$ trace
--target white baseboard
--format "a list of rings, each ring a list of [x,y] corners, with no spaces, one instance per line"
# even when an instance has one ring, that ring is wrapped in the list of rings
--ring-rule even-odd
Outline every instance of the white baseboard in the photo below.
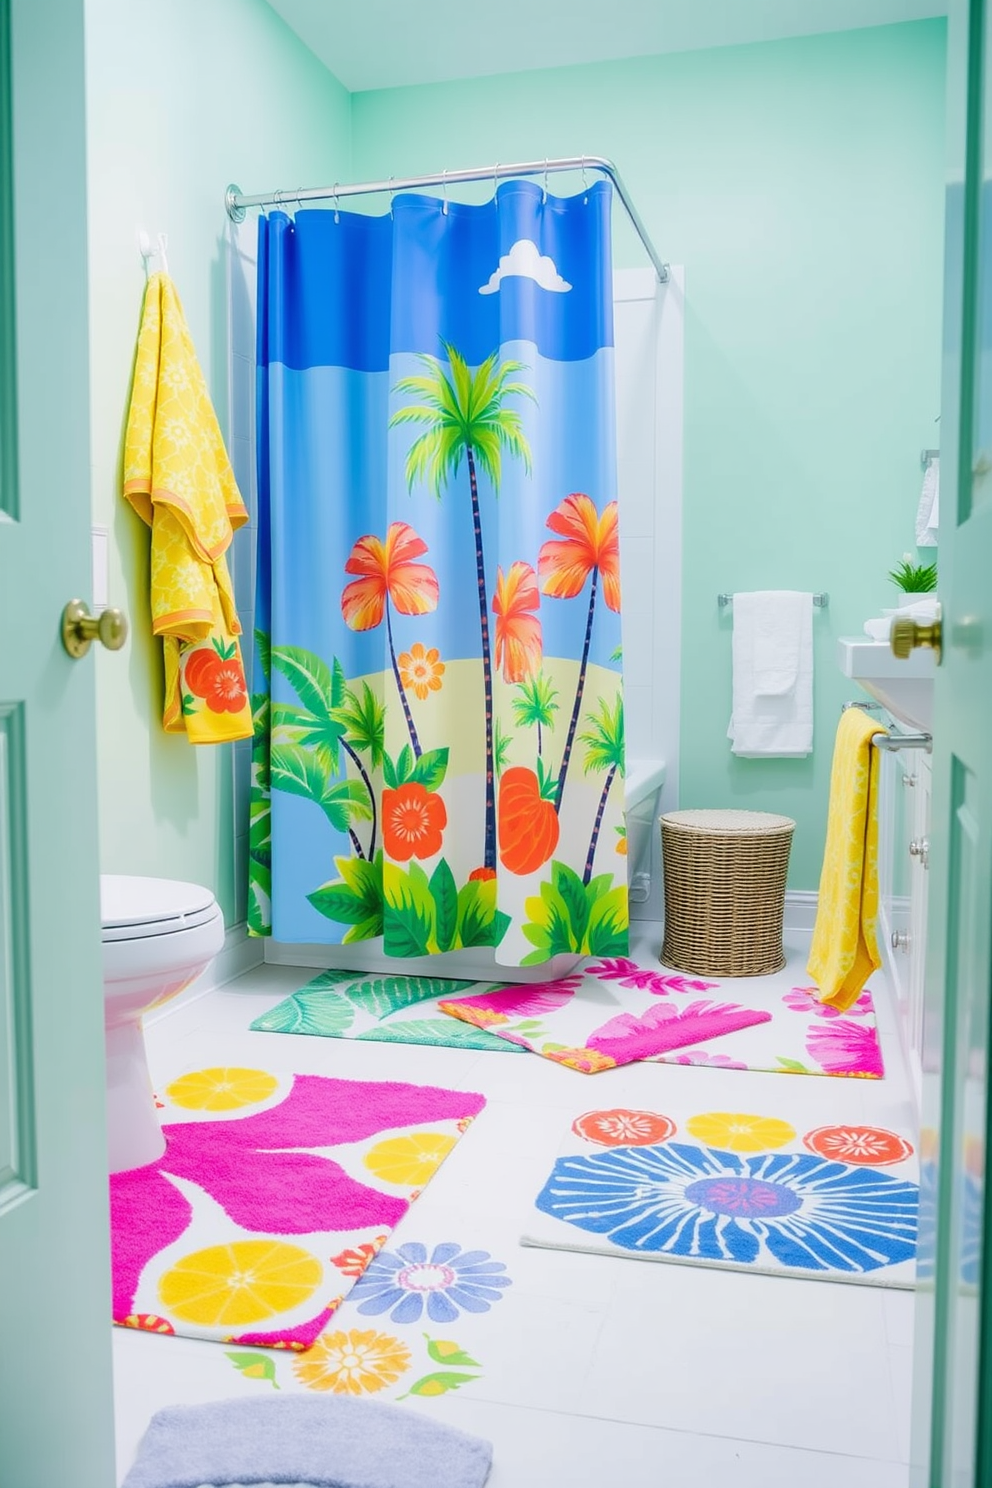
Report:
[[[144,1018],[145,1027],[152,1026],[184,1007],[243,974],[263,962],[263,940],[249,936],[243,923],[226,930],[224,946],[204,973],[174,998]]]
[[[812,930],[815,923],[818,899],[818,894],[814,891],[792,890],[785,893],[784,926],[789,929]]]

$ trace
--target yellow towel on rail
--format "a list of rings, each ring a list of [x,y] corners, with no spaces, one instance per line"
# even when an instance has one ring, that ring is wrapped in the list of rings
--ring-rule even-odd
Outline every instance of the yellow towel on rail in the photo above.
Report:
[[[248,521],[175,287],[166,274],[157,272],[147,281],[125,440],[123,495],[151,529],[151,602],[153,634],[163,636],[165,669],[164,728],[171,732],[185,732],[193,744],[215,743],[251,737],[252,722],[239,643],[240,629],[226,557],[234,530]]]
[[[878,904],[878,791],[880,764],[878,752],[871,744],[872,734],[885,731],[861,709],[853,706],[843,712],[837,731],[832,766],[826,842],[819,889],[817,914],[807,970],[819,989],[821,1001],[844,1012],[855,1003],[871,974],[881,966],[876,935]]]

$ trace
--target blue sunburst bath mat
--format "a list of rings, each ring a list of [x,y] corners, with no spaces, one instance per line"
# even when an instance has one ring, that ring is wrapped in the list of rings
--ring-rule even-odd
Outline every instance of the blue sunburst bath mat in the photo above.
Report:
[[[595,1110],[576,1118],[567,1142],[539,1195],[522,1244],[798,1277],[906,1288],[914,1286],[919,1191],[913,1145],[899,1133],[857,1123],[820,1126],[804,1131],[777,1117],[735,1112],[702,1112],[677,1121],[655,1111]]]

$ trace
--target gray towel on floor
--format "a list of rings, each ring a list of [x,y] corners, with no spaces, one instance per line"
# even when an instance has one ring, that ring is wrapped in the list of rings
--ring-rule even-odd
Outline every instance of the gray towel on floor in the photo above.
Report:
[[[355,1399],[288,1395],[282,1398],[238,1399],[167,1408],[155,1414],[140,1445],[137,1459],[121,1488],[232,1488],[236,1485],[291,1485],[318,1488],[483,1488],[492,1462],[492,1443],[435,1422],[411,1409]]]

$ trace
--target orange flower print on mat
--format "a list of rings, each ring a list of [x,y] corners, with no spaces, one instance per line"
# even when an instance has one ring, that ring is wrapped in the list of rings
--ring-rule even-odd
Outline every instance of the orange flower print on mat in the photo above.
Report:
[[[596,1144],[610,1147],[659,1144],[669,1139],[676,1131],[675,1123],[666,1116],[642,1110],[612,1109],[587,1112],[575,1120],[572,1129],[578,1136]]]
[[[409,1349],[397,1338],[374,1331],[348,1330],[321,1335],[304,1356],[293,1361],[293,1369],[298,1381],[309,1389],[356,1396],[375,1393],[395,1383],[410,1366],[411,1356]]]
[[[815,1129],[804,1136],[803,1141],[808,1150],[822,1157],[854,1165],[884,1166],[901,1162],[913,1154],[913,1146],[901,1136],[885,1129],[866,1126],[829,1126]]]
[[[395,789],[384,789],[382,796],[382,825],[384,846],[387,856],[396,862],[408,862],[412,856],[422,860],[431,857],[441,850],[443,832],[447,824],[446,808],[439,794],[429,792],[419,782],[409,782]]]
[[[425,700],[431,691],[440,691],[446,666],[440,660],[440,652],[435,648],[425,649],[420,642],[414,644],[409,652],[401,653],[398,658],[398,665],[402,681],[405,687],[412,688],[419,700]]]
[[[353,1248],[345,1250],[331,1258],[331,1263],[345,1275],[355,1277],[361,1276],[389,1237],[384,1234],[376,1237],[374,1242],[363,1243]]]
[[[563,500],[547,520],[547,528],[561,535],[560,540],[549,539],[542,546],[539,557],[539,570],[543,592],[551,598],[572,598],[579,594],[590,574],[597,570],[602,582],[603,596],[608,609],[620,613],[619,544],[617,502],[607,503],[601,516],[591,498],[583,493],[573,493]]]
[[[356,542],[345,565],[345,572],[361,576],[343,589],[340,606],[346,623],[351,629],[361,631],[377,627],[383,621],[387,596],[401,615],[423,615],[436,609],[440,593],[436,573],[427,565],[412,561],[427,552],[427,545],[407,522],[390,523],[384,543],[375,535],[365,535]]]
[[[539,608],[540,597],[535,570],[526,562],[514,561],[505,576],[501,567],[497,567],[497,582],[492,607],[496,617],[495,632],[495,664],[502,667],[504,680],[511,683],[522,682],[540,668],[542,657],[542,637],[541,622],[533,612]]]
[[[775,1149],[784,1146],[796,1137],[795,1129],[786,1122],[778,1119],[742,1113],[712,1112],[692,1117],[687,1124],[687,1130],[693,1137],[711,1147],[731,1152],[757,1152]]]
[[[244,671],[234,642],[227,646],[215,641],[212,646],[199,648],[188,654],[185,660],[183,673],[186,691],[205,700],[208,710],[217,713],[239,713],[247,702],[247,690]]]

